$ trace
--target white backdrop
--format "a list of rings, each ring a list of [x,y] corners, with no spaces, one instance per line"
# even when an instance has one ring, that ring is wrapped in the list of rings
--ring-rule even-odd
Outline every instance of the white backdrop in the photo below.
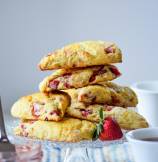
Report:
[[[85,40],[107,40],[116,42],[119,45],[123,52],[123,63],[118,65],[123,74],[116,82],[127,85],[128,85],[136,81],[158,79],[157,67],[158,61],[158,41],[158,8],[157,10],[158,1],[154,0],[141,0],[137,1],[125,0],[73,0],[0,0],[0,75],[0,95],[2,96],[3,104],[7,112],[9,112],[10,107],[16,99],[23,95],[37,91],[38,91],[38,84],[42,79],[45,76],[51,72],[40,72],[37,68],[37,64],[43,55],[52,50],[71,42]]]

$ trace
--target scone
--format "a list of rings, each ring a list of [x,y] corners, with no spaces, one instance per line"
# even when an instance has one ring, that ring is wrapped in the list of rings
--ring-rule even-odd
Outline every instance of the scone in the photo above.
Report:
[[[72,101],[73,100],[74,100],[78,102],[82,102],[88,104],[95,104],[93,103],[101,104],[105,104],[114,106],[127,107],[134,107],[136,106],[138,102],[137,97],[134,91],[131,89],[127,87],[120,86],[116,84],[109,82],[106,82],[102,83],[98,83],[103,85],[90,85],[82,88],[76,89],[72,89],[64,90],[64,92],[68,93],[70,96]]]
[[[131,88],[123,86],[120,86],[114,83],[110,82],[103,82],[98,84],[100,84],[101,85],[96,85],[84,87],[79,90],[78,95],[78,101],[88,103],[93,103],[106,104],[115,106],[126,107],[134,107],[138,104],[138,100],[136,95],[134,91]],[[109,102],[107,102],[107,97],[109,100]],[[110,93],[110,97],[111,97],[110,99],[109,96],[109,92]]]
[[[94,122],[98,122],[99,120],[99,110],[101,107],[104,111],[104,116],[107,117],[111,117],[115,119],[118,123],[122,129],[130,130],[133,129],[143,128],[148,127],[148,124],[146,120],[140,115],[134,111],[129,109],[126,109],[121,107],[117,107],[102,105],[94,104],[96,105],[90,105],[85,108],[77,108],[69,107],[67,110],[67,115],[70,116],[82,119],[85,119]]]
[[[77,88],[86,86],[91,84],[95,84],[99,82],[110,81],[120,76],[121,74],[117,68],[113,65],[100,65],[98,66],[94,66],[86,68],[78,68],[71,70],[73,69],[60,69],[56,71],[51,75],[47,77],[40,83],[39,88],[41,92],[49,92],[56,89],[61,90],[73,88]]]
[[[37,93],[27,96],[21,98],[12,106],[11,110],[11,114],[15,117],[23,119],[32,119],[44,120],[48,121],[49,120],[58,121],[62,119],[65,113],[66,109],[69,105],[70,103],[70,99],[68,95],[62,92],[58,93],[54,93]]]
[[[84,67],[96,65],[102,65],[114,63],[122,62],[122,54],[120,49],[114,43],[101,41],[84,41],[86,42],[81,42],[68,45],[60,49],[50,53],[46,56],[40,61],[39,66],[41,70],[48,70],[64,68],[65,69],[80,67]]]
[[[21,121],[21,123],[15,128],[14,133],[17,135],[34,138],[44,140],[60,141],[69,142],[77,142],[83,140],[91,140],[93,136],[93,134],[96,128],[96,125],[93,123],[85,120],[81,120],[72,118],[64,118],[64,119],[58,122],[50,121],[29,121],[27,120]]]
[[[119,124],[121,128],[128,130],[134,129],[145,128],[149,126],[145,118],[136,112],[130,109],[126,109],[118,107],[114,108],[110,111],[105,111],[105,117],[109,116],[114,118]]]

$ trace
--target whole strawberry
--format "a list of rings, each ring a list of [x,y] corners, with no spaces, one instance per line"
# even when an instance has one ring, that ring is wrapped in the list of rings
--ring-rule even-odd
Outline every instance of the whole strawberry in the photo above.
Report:
[[[100,134],[99,135],[99,139],[103,141],[106,140],[113,140],[120,139],[123,135],[123,134],[117,122],[113,119],[109,117],[105,119],[103,124],[103,128]]]
[[[100,120],[98,126],[97,124],[97,128],[94,133],[93,138],[94,139],[98,139],[98,138],[103,141],[106,140],[113,140],[120,139],[123,135],[122,131],[121,130],[121,129],[116,121],[110,117],[108,117],[104,119],[103,112],[102,108],[101,110],[100,108],[99,114]]]

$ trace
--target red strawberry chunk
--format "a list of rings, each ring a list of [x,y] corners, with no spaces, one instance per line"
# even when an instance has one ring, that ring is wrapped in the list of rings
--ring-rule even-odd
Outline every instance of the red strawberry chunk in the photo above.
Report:
[[[48,121],[48,117],[44,117],[46,118],[43,120]]]
[[[102,65],[98,67],[100,68],[93,72],[93,73],[89,80],[91,82],[93,82],[96,78],[97,75],[100,75],[106,73],[107,71],[108,70],[104,69],[104,65]]]
[[[60,110],[54,110],[50,112],[50,115],[55,115],[59,116],[60,114]]]
[[[72,86],[70,84],[66,83],[64,83],[64,86],[67,88],[72,88]]]
[[[33,103],[33,106],[31,112],[32,110],[32,115],[37,118],[40,116],[40,105],[37,103]]]
[[[57,80],[52,80],[54,81],[50,81],[49,86],[49,87],[53,89],[57,89],[59,84],[59,81]]]
[[[71,74],[72,73],[69,73],[61,75],[66,79],[70,78]]]
[[[94,74],[90,77],[89,82],[93,82],[96,78],[96,74],[95,76]]]
[[[83,117],[86,117],[90,114],[92,114],[92,110],[90,110],[86,109],[88,110],[82,109],[80,110]]]
[[[25,129],[25,128],[24,124],[22,124],[20,125],[21,129]]]
[[[110,46],[110,47],[105,48],[104,50],[106,53],[107,54],[116,52],[115,51],[115,49]]]
[[[119,70],[118,71],[118,67],[117,69],[116,67],[111,65],[110,69],[112,73],[113,73],[117,76],[115,77],[119,77],[121,74]]]
[[[106,73],[108,71],[105,69],[98,71],[98,75],[100,75]]]
[[[119,126],[117,122],[113,119],[109,117],[107,118],[106,118],[103,125],[103,129],[99,136],[99,139],[102,140],[113,140],[120,139],[123,135],[123,134],[120,127]]]

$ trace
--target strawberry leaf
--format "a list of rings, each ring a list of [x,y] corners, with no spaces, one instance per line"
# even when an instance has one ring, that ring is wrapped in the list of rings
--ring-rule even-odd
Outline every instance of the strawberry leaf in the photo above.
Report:
[[[100,133],[100,128],[101,127],[97,126],[97,133],[98,137]]]
[[[103,127],[103,123],[99,123],[98,127],[100,131],[99,133],[102,131]]]
[[[104,119],[103,110],[101,107],[98,113],[99,113],[99,123],[97,125],[93,135],[93,140],[97,140],[99,136],[103,129],[103,125]]]
[[[99,113],[100,120],[103,120],[104,116],[103,118],[103,110],[104,109],[100,108]]]
[[[96,128],[93,134],[93,138],[91,139],[96,140],[98,137],[97,132],[97,128]]]

